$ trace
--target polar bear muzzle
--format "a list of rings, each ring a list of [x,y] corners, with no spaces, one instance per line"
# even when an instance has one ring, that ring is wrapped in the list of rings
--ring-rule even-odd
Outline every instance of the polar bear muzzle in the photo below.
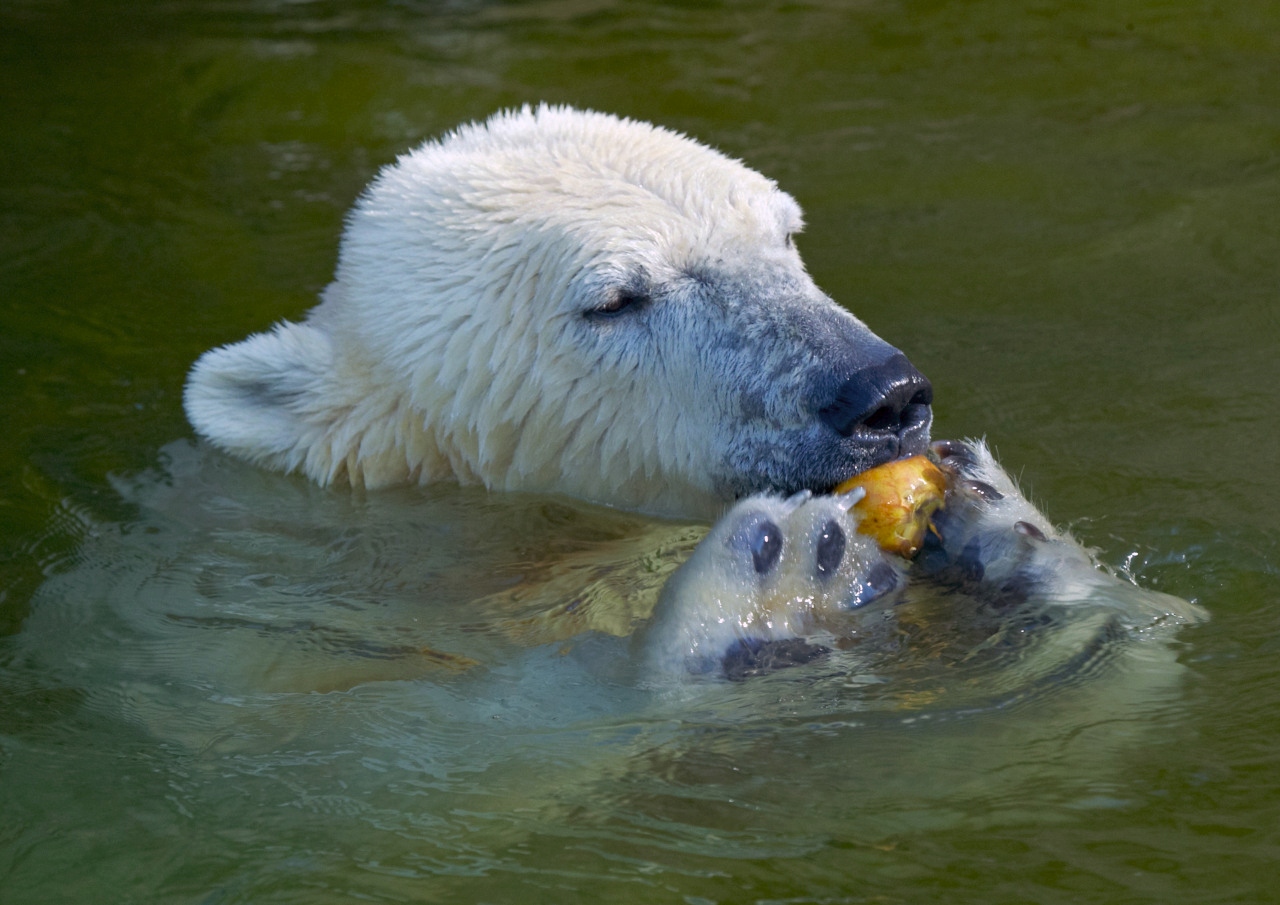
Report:
[[[862,369],[839,386],[832,402],[819,410],[819,416],[840,435],[847,437],[859,432],[869,436],[883,436],[889,447],[896,445],[896,455],[913,455],[923,452],[927,444],[931,419],[932,388],[930,382],[898,351],[882,363]]]
[[[729,446],[723,482],[734,499],[757,493],[791,494],[806,490],[824,494],[870,468],[895,460],[923,454],[928,448],[932,418],[932,385],[901,352],[875,334],[824,296],[821,303],[810,300],[801,314],[810,322],[823,324],[819,331],[796,331],[788,338],[777,337],[747,353],[764,359],[771,355],[783,363],[757,385],[750,377],[741,380],[742,407],[754,414],[735,425],[737,436]],[[793,392],[799,385],[801,401],[789,412],[776,398]]]

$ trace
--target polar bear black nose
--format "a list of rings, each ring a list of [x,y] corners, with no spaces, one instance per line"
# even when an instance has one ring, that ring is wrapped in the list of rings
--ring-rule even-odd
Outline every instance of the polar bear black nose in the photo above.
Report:
[[[931,420],[932,387],[929,381],[899,352],[879,364],[862,368],[837,388],[834,401],[819,410],[818,416],[839,434],[848,437],[859,431],[893,435],[905,441],[923,427],[926,432]]]

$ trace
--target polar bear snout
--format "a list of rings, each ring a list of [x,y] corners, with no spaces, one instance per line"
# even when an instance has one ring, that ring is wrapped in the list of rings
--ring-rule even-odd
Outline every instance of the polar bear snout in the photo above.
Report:
[[[932,418],[932,385],[901,353],[896,351],[879,364],[861,368],[836,388],[833,400],[819,409],[818,417],[842,437],[856,438],[870,445],[885,446],[889,458],[922,453],[927,445]]]
[[[933,423],[933,385],[895,348],[878,364],[864,366],[818,397],[817,419],[840,438],[839,443],[853,452],[858,472],[906,456],[917,456],[929,447],[929,430]]]

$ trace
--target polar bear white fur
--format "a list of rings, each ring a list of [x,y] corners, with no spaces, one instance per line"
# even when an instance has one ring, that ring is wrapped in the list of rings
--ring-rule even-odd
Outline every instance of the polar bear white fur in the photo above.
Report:
[[[268,467],[371,487],[448,479],[504,490],[563,492],[588,500],[657,513],[712,517],[734,498],[760,491],[828,490],[849,474],[928,444],[931,389],[900,353],[825,296],[810,280],[791,239],[803,224],[798,204],[771,181],[717,151],[663,128],[596,113],[546,106],[500,114],[427,143],[385,168],[350,212],[334,280],[307,318],[208,352],[193,367],[185,394],[185,410],[198,433],[227,451]]]

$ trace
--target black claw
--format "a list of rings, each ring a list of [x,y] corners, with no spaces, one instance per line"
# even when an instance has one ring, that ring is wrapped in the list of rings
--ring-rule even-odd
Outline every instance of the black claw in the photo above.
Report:
[[[962,486],[976,494],[976,495],[989,502],[998,501],[1004,499],[1003,494],[987,483],[974,480],[967,480],[962,482]]]
[[[940,461],[938,464],[939,469],[953,477],[960,477],[963,472],[962,464],[949,459]]]
[[[1031,523],[1024,521],[1017,521],[1014,526],[1014,530],[1021,535],[1041,541],[1047,541],[1047,538],[1043,531]]]
[[[971,465],[976,464],[976,452],[971,446],[961,441],[947,440],[939,440],[930,445],[933,451],[941,460],[955,460],[964,465]]]

